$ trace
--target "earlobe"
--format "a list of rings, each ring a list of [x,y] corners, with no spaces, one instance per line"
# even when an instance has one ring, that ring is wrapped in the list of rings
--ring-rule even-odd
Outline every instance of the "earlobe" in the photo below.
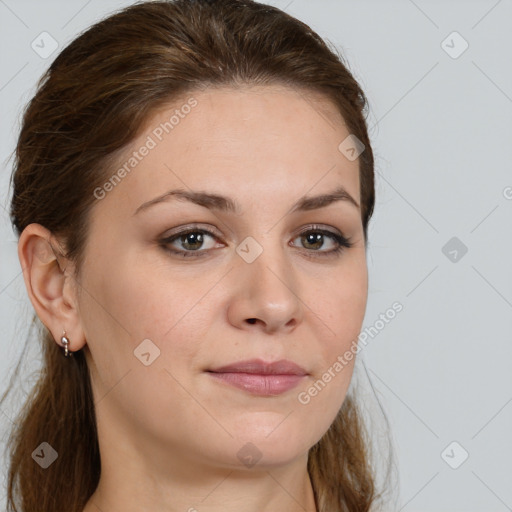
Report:
[[[64,330],[69,341],[68,348],[70,352],[79,351],[85,344],[85,338],[77,306],[76,290],[73,265],[65,257],[58,241],[49,230],[39,224],[34,223],[27,226],[20,235],[18,246],[18,255],[22,269],[25,284],[29,298],[40,320],[50,331],[59,346],[63,346],[61,340]]]

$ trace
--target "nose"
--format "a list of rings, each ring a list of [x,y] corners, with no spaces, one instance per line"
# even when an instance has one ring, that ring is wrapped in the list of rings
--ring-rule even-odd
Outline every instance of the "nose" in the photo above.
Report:
[[[249,263],[242,258],[237,262],[236,267],[230,274],[234,282],[233,293],[228,310],[229,321],[239,329],[259,329],[268,334],[280,331],[288,332],[296,328],[302,320],[304,306],[299,294],[297,277],[286,256],[286,252],[282,247],[276,248],[265,247],[262,253],[253,261]]]

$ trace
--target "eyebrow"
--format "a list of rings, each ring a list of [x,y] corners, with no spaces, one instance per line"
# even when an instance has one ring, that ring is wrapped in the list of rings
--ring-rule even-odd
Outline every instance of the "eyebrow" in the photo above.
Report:
[[[240,205],[233,199],[222,195],[200,191],[193,191],[181,189],[176,189],[168,191],[161,195],[141,205],[135,210],[134,215],[156,204],[168,201],[173,198],[190,202],[209,209],[230,212],[240,216],[241,212]],[[344,187],[340,186],[330,193],[314,196],[303,196],[292,206],[290,213],[298,211],[308,211],[325,207],[337,201],[346,201],[357,208],[360,208],[356,200],[348,193]]]

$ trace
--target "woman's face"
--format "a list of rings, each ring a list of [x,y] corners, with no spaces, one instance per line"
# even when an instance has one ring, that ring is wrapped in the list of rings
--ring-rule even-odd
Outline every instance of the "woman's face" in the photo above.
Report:
[[[335,107],[319,97],[276,86],[210,89],[194,92],[156,113],[138,139],[120,155],[102,190],[97,189],[80,281],[78,307],[95,397],[100,442],[121,446],[120,453],[136,450],[140,457],[163,465],[177,454],[184,461],[235,468],[254,460],[261,466],[281,465],[305,456],[331,425],[345,397],[352,373],[353,359],[340,370],[336,364],[358,336],[364,316],[367,296],[367,272],[359,190],[359,159],[348,159],[337,147],[350,135]],[[252,358],[270,362],[289,359],[307,372],[303,377],[245,378],[240,373],[238,387],[208,371]],[[303,203],[303,199],[336,193],[342,187],[348,195],[343,199]],[[345,247],[335,239],[338,235],[350,239],[352,247]],[[173,189],[197,198],[197,202],[172,193]],[[225,207],[234,203],[237,211]]]

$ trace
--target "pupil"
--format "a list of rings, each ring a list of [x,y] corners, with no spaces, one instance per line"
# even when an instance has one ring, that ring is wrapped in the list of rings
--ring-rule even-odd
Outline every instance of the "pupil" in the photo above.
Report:
[[[310,244],[316,244],[320,243],[321,246],[321,240],[323,235],[320,233],[315,234],[309,233],[311,234],[306,235],[307,243]]]
[[[202,234],[198,233],[198,234],[194,233],[190,233],[186,235],[185,234],[182,238],[183,243],[188,245],[192,245],[196,244],[201,245],[202,241]],[[193,240],[190,243],[189,240]]]

